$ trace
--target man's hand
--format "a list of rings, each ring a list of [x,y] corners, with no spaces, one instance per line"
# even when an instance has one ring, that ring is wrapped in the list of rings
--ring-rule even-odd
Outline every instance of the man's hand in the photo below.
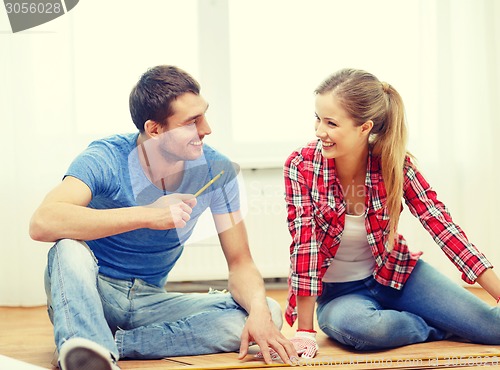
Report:
[[[297,331],[294,337],[289,340],[293,345],[297,353],[300,357],[309,359],[315,357],[319,349],[318,345],[315,338],[316,334],[312,332],[297,330]],[[277,352],[270,348],[269,350],[269,354],[272,360],[276,360],[282,358]],[[256,354],[255,357],[260,359],[265,358],[264,352],[263,351]],[[298,362],[292,358],[292,364],[294,365]]]
[[[153,203],[146,207],[149,211],[148,215],[149,225],[149,229],[163,230],[175,228],[180,228],[184,227],[189,219],[192,212],[192,208],[196,205],[197,201],[193,195],[189,194],[185,194],[173,193],[175,194],[166,195],[159,198]]]
[[[241,360],[247,355],[250,342],[256,342],[264,352],[263,358],[267,364],[271,364],[272,360],[269,351],[270,347],[281,356],[286,363],[292,364],[291,357],[297,358],[297,354],[291,342],[284,337],[274,323],[269,305],[266,298],[264,282],[251,256],[245,225],[240,210],[229,214],[213,215],[217,227],[222,248],[228,264],[229,275],[228,282],[228,288],[234,300],[245,309],[248,314],[246,322],[241,335],[241,342],[239,354]],[[232,226],[227,228],[229,218]]]
[[[274,324],[269,314],[255,314],[249,316],[241,336],[241,343],[239,355],[239,359],[243,359],[247,355],[250,342],[255,342],[262,350],[262,357],[267,364],[272,364],[272,353],[277,354],[285,363],[292,364],[296,360],[298,356],[293,344],[289,340],[285,338],[279,330]]]

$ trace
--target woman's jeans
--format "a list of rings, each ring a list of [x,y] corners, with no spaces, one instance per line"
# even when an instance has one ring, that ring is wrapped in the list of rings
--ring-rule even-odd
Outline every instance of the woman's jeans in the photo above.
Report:
[[[166,292],[164,288],[151,285],[139,279],[128,280],[119,280],[99,275],[96,259],[86,244],[75,240],[64,239],[55,244],[49,252],[45,281],[48,303],[49,316],[54,326],[55,341],[58,349],[68,338],[77,337],[89,339],[105,347],[117,358],[153,359],[172,356],[195,355],[222,352],[230,352],[239,350],[241,333],[246,321],[247,312],[235,302],[230,294],[222,293],[193,293],[187,294]],[[277,327],[281,328],[282,322],[281,308],[277,302],[268,298],[273,320]]]
[[[317,315],[319,326],[327,335],[341,343],[359,350],[370,350],[396,347],[421,342],[446,339],[453,335],[478,343],[489,344],[500,344],[500,308],[490,306],[470,292],[446,277],[424,261],[419,260],[403,289],[398,290],[378,284],[372,276],[359,281],[340,283],[324,283],[323,293],[318,299]]]

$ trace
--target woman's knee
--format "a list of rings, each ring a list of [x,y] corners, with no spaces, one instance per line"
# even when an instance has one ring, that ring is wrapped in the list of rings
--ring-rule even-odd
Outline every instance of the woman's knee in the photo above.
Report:
[[[385,326],[371,324],[370,326],[364,327],[360,325],[354,325],[349,325],[342,326],[332,325],[320,325],[321,330],[330,337],[338,341],[343,344],[354,347],[357,350],[374,350],[388,347],[387,344],[387,335],[389,334]]]
[[[387,346],[387,342],[394,329],[389,328],[379,314],[377,310],[362,313],[361,315],[355,312],[330,312],[330,315],[325,315],[325,311],[318,315],[318,323],[321,330],[330,337],[346,345],[351,346],[358,350],[365,350],[383,348]]]
[[[479,310],[473,313],[468,321],[468,328],[460,328],[458,335],[474,343],[493,345],[500,345],[500,307],[488,307],[479,312]]]

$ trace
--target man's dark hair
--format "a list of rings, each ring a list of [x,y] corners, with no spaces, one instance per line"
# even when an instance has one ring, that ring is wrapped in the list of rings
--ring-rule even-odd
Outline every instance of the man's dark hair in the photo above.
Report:
[[[152,120],[161,124],[166,124],[167,118],[173,114],[171,107],[171,103],[178,97],[189,92],[199,95],[200,91],[200,85],[195,79],[186,72],[177,67],[168,65],[160,65],[147,70],[141,77],[130,93],[129,102],[129,107],[132,119],[135,125],[141,133],[144,132],[144,125],[147,120]]]

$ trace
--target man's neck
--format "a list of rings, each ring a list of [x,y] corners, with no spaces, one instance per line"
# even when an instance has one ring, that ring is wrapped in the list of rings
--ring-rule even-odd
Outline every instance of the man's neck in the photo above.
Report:
[[[137,140],[138,155],[141,166],[146,175],[153,184],[164,191],[164,193],[174,191],[178,188],[182,181],[184,166],[184,161],[178,160],[170,160],[164,156],[156,145],[154,141],[144,137],[144,134],[140,134]]]

